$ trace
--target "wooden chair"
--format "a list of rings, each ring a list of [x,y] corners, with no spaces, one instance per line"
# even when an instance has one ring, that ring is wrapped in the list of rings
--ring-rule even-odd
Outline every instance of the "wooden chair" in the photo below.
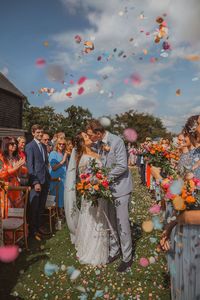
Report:
[[[55,184],[55,188],[54,186],[56,196],[48,195],[47,201],[46,204],[46,210],[49,212],[44,214],[44,215],[48,215],[49,221],[49,228],[51,233],[53,232],[52,227],[52,222],[53,218],[54,220],[58,219],[58,205],[59,187],[59,182],[61,181],[60,178],[51,178],[51,182],[57,182],[57,184]]]
[[[6,218],[2,220],[3,234],[3,238],[5,243],[5,233],[8,232],[12,232],[13,240],[13,244],[19,243],[18,242],[22,239],[24,239],[26,249],[28,249],[28,244],[27,240],[28,236],[27,227],[27,207],[29,192],[29,187],[24,187],[18,186],[20,187],[9,186],[7,190],[5,191],[4,192],[4,200],[8,191],[21,191],[22,193],[23,208],[6,208],[7,209],[7,216]],[[23,235],[16,238],[16,233],[21,232],[24,234]],[[5,207],[6,207],[6,203],[5,202]]]

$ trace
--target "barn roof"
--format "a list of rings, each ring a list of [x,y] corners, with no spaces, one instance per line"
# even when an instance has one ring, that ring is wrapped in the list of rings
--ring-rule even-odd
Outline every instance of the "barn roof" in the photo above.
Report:
[[[24,94],[16,88],[14,84],[12,83],[0,72],[0,89],[2,89],[6,91],[8,91],[20,97],[21,98],[26,98]]]

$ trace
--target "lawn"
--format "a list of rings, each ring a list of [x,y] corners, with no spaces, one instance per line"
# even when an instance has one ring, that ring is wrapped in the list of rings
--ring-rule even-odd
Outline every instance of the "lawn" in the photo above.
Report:
[[[140,184],[140,180],[136,168],[133,169],[134,181],[134,192],[132,197],[130,217],[132,225],[133,237],[135,244],[135,259],[130,271],[124,274],[120,274],[116,272],[116,268],[120,261],[115,262],[111,265],[104,267],[94,267],[80,265],[77,260],[74,248],[71,244],[66,226],[64,225],[61,231],[57,231],[52,237],[41,242],[29,242],[31,250],[27,252],[23,249],[15,263],[5,264],[0,263],[0,299],[37,299],[41,300],[48,299],[79,299],[83,300],[102,299],[136,299],[153,300],[157,299],[166,300],[170,299],[169,279],[167,275],[166,266],[166,261],[164,255],[156,253],[156,246],[159,239],[160,231],[155,230],[150,233],[146,233],[141,230],[141,223],[150,216],[148,210],[154,202],[150,194],[145,187]],[[44,267],[47,262],[57,265],[59,268],[57,272],[50,276],[45,275],[44,271]],[[72,281],[66,269],[72,265],[75,269],[80,271],[80,275]],[[151,263],[146,267],[142,267],[139,263],[140,257],[150,258]]]

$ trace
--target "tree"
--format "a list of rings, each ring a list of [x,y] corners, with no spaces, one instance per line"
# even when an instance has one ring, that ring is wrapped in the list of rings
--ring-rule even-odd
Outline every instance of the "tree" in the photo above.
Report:
[[[83,130],[84,130],[88,120],[92,119],[92,115],[90,111],[79,106],[77,107],[73,105],[71,106],[65,110],[65,113],[68,115],[65,117],[63,117],[62,124],[62,129],[66,134],[68,137],[72,138],[79,132]]]
[[[44,131],[48,132],[52,136],[55,132],[62,131],[62,126],[63,116],[64,115],[55,113],[54,108],[50,107],[51,106],[38,107],[30,106],[30,104],[26,102],[26,107],[24,108],[23,115],[23,129],[27,130],[30,134],[32,125],[36,124],[40,124],[43,127]]]
[[[122,135],[125,128],[133,128],[137,131],[138,135],[138,142],[142,142],[144,141],[146,137],[156,138],[157,137],[169,137],[170,134],[168,133],[161,120],[161,119],[158,118],[150,114],[140,113],[136,111],[132,110],[128,111],[119,115],[117,114],[114,119],[112,123],[113,132],[117,134]]]

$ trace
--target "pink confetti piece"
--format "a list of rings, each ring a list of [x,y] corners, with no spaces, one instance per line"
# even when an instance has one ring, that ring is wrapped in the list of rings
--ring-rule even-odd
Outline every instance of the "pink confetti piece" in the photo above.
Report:
[[[44,67],[46,63],[45,59],[41,58],[38,58],[36,61],[36,66],[39,67]]]
[[[140,85],[142,81],[141,76],[139,74],[135,73],[136,74],[132,74],[130,77],[131,81],[133,85]]]
[[[72,93],[71,92],[67,92],[66,95],[66,96],[71,97],[72,95]]]
[[[7,263],[14,261],[18,256],[19,254],[19,247],[15,245],[11,246],[6,246],[0,247],[0,261]]]
[[[140,258],[139,264],[143,267],[147,267],[149,264],[149,262],[147,258],[141,257],[143,258]]]
[[[128,128],[124,130],[123,135],[126,140],[130,142],[135,142],[137,139],[137,133],[134,129],[130,128]]]
[[[78,95],[79,95],[83,94],[84,90],[83,86],[82,88],[81,86],[78,91]]]
[[[77,83],[80,85],[84,83],[86,81],[87,77],[83,76],[81,77],[80,77]]]

